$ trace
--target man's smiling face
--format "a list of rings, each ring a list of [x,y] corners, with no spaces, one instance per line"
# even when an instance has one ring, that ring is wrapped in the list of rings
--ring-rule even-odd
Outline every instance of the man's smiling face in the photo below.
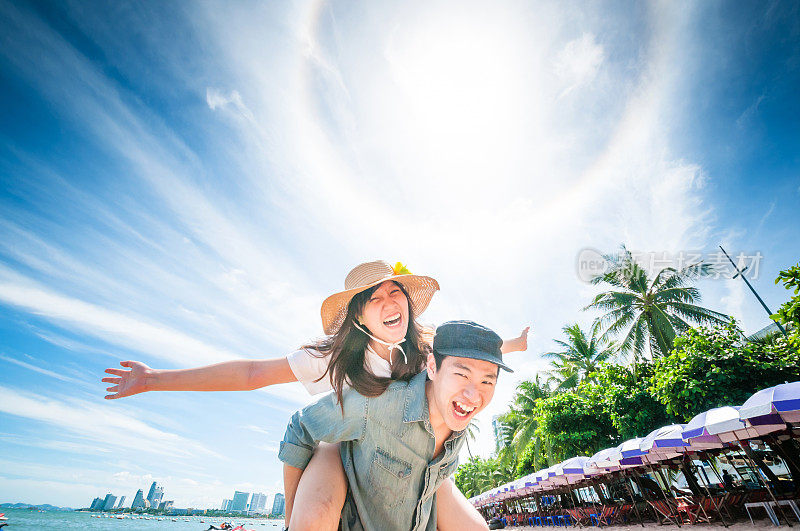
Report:
[[[428,375],[431,380],[431,393],[429,397],[429,407],[432,425],[440,418],[451,431],[460,431],[465,430],[471,419],[480,411],[489,404],[494,394],[498,373],[498,365],[487,361],[453,356],[446,356],[442,361],[441,366],[437,369],[433,354],[428,357],[427,367]]]

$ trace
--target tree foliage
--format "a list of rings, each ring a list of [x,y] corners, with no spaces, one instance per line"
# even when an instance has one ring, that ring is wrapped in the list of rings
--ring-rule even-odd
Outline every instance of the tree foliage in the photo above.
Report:
[[[578,455],[589,455],[612,444],[617,438],[611,419],[598,403],[577,392],[567,391],[537,402],[534,414],[537,420],[537,433],[549,442],[548,457],[555,464],[567,458]]]
[[[512,480],[515,476],[515,472],[514,468],[503,464],[497,459],[493,458],[485,459],[478,457],[473,457],[459,467],[454,478],[456,486],[466,497],[471,497]]]
[[[653,363],[645,361],[633,367],[605,364],[594,374],[594,381],[587,381],[579,390],[593,402],[598,403],[610,418],[614,428],[622,440],[626,440],[644,435],[655,429],[675,421],[675,417],[668,413],[665,406],[657,400],[650,388],[650,380],[654,372]]]
[[[502,440],[498,453],[498,457],[504,464],[520,464],[518,457],[525,454],[529,446],[533,448],[528,454],[533,461],[532,466],[538,466],[544,464],[541,440],[536,431],[538,421],[533,413],[537,402],[551,394],[550,389],[540,381],[538,375],[534,380],[521,382],[518,386],[511,406],[508,412],[498,418]]]
[[[616,355],[617,347],[613,342],[609,343],[597,336],[597,330],[594,326],[589,337],[577,323],[563,327],[566,340],[554,340],[561,350],[544,354],[543,358],[550,359],[553,368],[550,372],[550,382],[554,384],[557,391],[576,388],[584,379],[590,379],[601,363],[608,361]]]
[[[796,332],[800,327],[800,263],[780,272],[774,283],[782,283],[787,290],[793,290],[794,296],[780,307],[776,313],[772,317],[780,322],[784,325],[794,325]]]
[[[800,353],[781,336],[770,342],[749,342],[735,323],[731,321],[725,327],[691,329],[676,339],[674,351],[668,356],[655,362],[655,371],[651,379],[651,389],[654,395],[666,408],[667,412],[687,421],[697,414],[712,408],[727,405],[740,405],[756,391],[781,383],[800,379]]]

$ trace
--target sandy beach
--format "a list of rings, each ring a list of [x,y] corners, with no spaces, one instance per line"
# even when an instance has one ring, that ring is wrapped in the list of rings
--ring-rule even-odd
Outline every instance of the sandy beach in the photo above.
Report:
[[[755,525],[752,525],[749,520],[739,521],[726,527],[717,522],[709,524],[684,525],[680,528],[691,529],[693,528],[702,529],[740,531],[759,529],[776,528],[768,519],[759,519],[755,521]],[[646,522],[643,526],[639,524],[616,525],[603,528],[618,531],[634,531],[644,529],[662,529],[666,530],[671,528],[678,529],[678,526],[664,525],[660,525],[654,522]],[[504,529],[520,529],[540,529],[529,526],[509,526]],[[793,526],[800,525],[796,522],[792,522]]]

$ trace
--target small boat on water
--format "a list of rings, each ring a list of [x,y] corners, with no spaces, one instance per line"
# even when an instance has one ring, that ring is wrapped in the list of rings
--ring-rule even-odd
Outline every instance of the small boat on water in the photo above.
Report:
[[[7,516],[6,518],[5,513],[0,513],[0,521],[7,521]]]

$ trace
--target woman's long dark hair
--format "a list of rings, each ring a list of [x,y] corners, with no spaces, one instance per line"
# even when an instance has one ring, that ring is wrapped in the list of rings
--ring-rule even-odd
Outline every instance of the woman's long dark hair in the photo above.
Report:
[[[403,346],[407,360],[404,360],[401,353],[395,353],[390,378],[375,376],[365,365],[365,352],[370,338],[352,324],[360,315],[366,303],[380,284],[355,295],[349,303],[345,320],[337,332],[313,344],[305,345],[300,348],[316,350],[321,358],[330,356],[327,370],[317,381],[329,376],[334,392],[343,408],[342,396],[345,383],[362,395],[368,397],[379,396],[385,391],[392,380],[409,380],[422,370],[431,347],[423,338],[424,333],[422,327],[416,322],[412,303],[405,288],[399,282],[393,282],[401,289],[408,301],[408,327]]]

